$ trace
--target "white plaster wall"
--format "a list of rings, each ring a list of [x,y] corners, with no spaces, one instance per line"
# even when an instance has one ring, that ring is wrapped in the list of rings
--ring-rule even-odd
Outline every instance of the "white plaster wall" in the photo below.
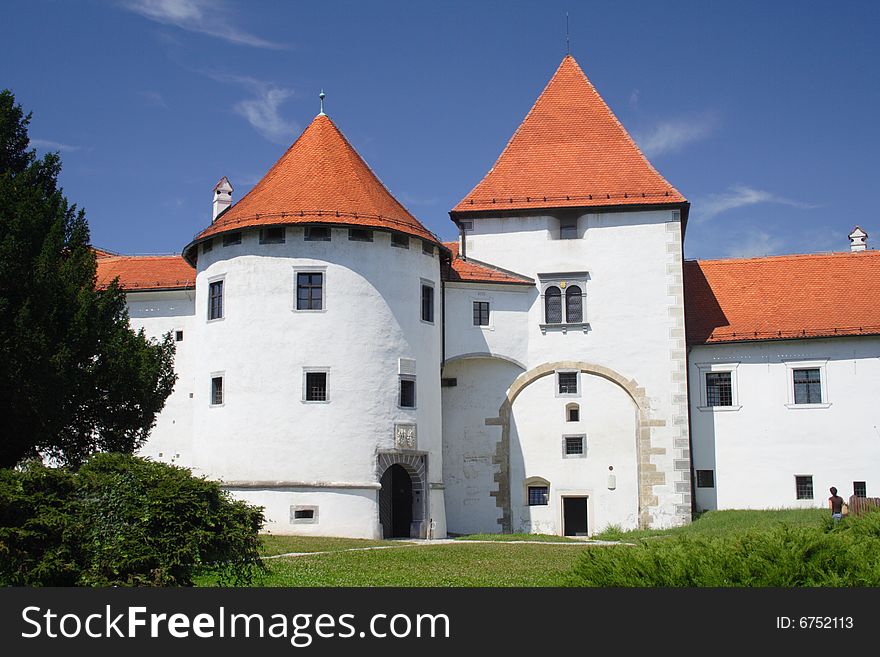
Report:
[[[456,387],[442,387],[444,474],[447,522],[449,532],[460,534],[500,532],[501,511],[491,493],[499,488],[493,477],[500,467],[493,462],[501,432],[500,426],[486,426],[485,418],[496,417],[510,385],[523,370],[510,362],[492,358],[477,358],[447,362],[443,370],[443,377],[456,378]]]
[[[148,337],[158,341],[169,332],[173,335],[180,329],[185,333],[183,341],[175,342],[174,370],[178,377],[175,387],[157,418],[156,424],[148,440],[139,451],[140,455],[159,461],[187,467],[192,466],[192,425],[193,399],[189,396],[193,391],[193,354],[195,350],[195,335],[193,331],[195,290],[176,290],[172,291],[152,291],[129,292],[126,297],[131,326],[135,331],[143,329]]]
[[[657,210],[609,213],[585,213],[578,218],[579,239],[557,240],[559,221],[554,215],[473,219],[473,230],[467,232],[467,256],[537,279],[539,274],[586,271],[590,275],[585,287],[585,318],[590,331],[542,332],[543,300],[533,292],[524,334],[520,317],[499,318],[495,332],[521,333],[527,368],[561,360],[578,360],[610,368],[644,388],[648,399],[648,415],[657,424],[651,428],[651,445],[663,451],[648,458],[665,477],[665,483],[652,487],[659,504],[650,509],[651,525],[659,528],[683,523],[689,519],[690,499],[688,432],[680,225],[676,210]],[[447,345],[470,346],[447,330]],[[613,522],[626,523],[624,516]],[[455,352],[447,348],[447,357]]]
[[[868,496],[880,496],[880,477],[876,471],[880,458],[880,411],[876,394],[880,387],[880,337],[856,337],[694,346],[689,352],[690,394],[694,468],[715,470],[715,489],[696,488],[697,507],[704,509],[755,509],[789,507],[826,507],[829,486],[836,486],[844,498],[851,496],[853,481],[866,481]],[[790,371],[784,361],[826,361],[827,408],[789,408]],[[699,364],[735,364],[738,410],[700,409],[702,380]],[[813,475],[814,500],[796,500],[794,475]]]
[[[637,407],[626,391],[616,384],[598,376],[581,373],[578,396],[557,396],[555,376],[549,375],[536,380],[521,391],[515,400],[512,411],[510,460],[511,466],[511,498],[514,532],[563,534],[562,498],[567,495],[588,497],[588,532],[593,534],[614,523],[627,530],[638,528],[637,423]],[[550,481],[549,504],[545,506],[529,506],[524,482],[534,476]],[[585,435],[585,458],[563,457],[563,435]],[[566,422],[566,405],[576,402],[580,407],[580,421]],[[609,490],[609,474],[614,475],[615,487]]]
[[[294,534],[308,536],[343,536],[355,538],[375,539],[380,538],[377,498],[377,491],[373,489],[361,490],[352,489],[272,488],[256,489],[227,488],[234,497],[264,508],[264,512],[269,521],[262,527],[265,532],[283,535]],[[318,506],[317,522],[290,522],[292,506]]]

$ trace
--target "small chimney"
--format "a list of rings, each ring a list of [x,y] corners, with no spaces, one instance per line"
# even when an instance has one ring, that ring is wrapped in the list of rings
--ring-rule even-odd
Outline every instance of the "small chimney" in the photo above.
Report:
[[[224,211],[232,204],[232,196],[233,188],[227,178],[224,175],[218,182],[213,189],[213,209],[212,222]]]
[[[864,251],[867,249],[866,240],[867,242],[868,235],[860,226],[856,226],[852,232],[848,235],[851,245],[851,252]]]

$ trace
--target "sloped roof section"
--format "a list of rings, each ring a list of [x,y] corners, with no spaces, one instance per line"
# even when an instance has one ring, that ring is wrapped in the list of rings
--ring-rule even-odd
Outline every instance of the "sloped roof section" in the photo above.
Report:
[[[572,57],[568,54],[489,172],[453,210],[452,215],[473,212],[516,210],[543,208],[670,204],[686,203],[686,199],[655,170]]]
[[[224,212],[207,228],[197,235],[196,241],[221,233],[251,227],[277,224],[318,223],[354,225],[398,231],[436,243],[440,242],[393,197],[328,116],[319,114],[300,136],[247,195]]]
[[[685,307],[687,342],[692,344],[880,334],[880,250],[824,254],[798,255],[743,259],[688,261],[684,263]]]
[[[189,289],[195,288],[196,272],[180,255],[168,256],[109,256],[99,257],[97,261],[97,288],[107,288],[114,278],[119,277],[119,284],[126,292]]]
[[[444,242],[443,245],[451,251],[451,259],[448,263],[444,262],[441,273],[443,280],[447,282],[488,283],[521,285],[532,286],[536,283],[533,279],[480,262],[470,259],[465,260],[459,257],[459,242]]]

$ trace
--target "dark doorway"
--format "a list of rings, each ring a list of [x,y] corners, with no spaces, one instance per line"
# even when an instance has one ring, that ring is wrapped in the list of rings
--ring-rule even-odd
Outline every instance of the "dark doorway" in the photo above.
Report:
[[[587,510],[587,497],[568,497],[563,498],[564,536],[588,536]]]
[[[402,537],[409,538],[411,534],[413,496],[412,479],[405,469],[397,463],[387,469],[381,478],[380,503],[380,521],[383,531],[383,538]]]

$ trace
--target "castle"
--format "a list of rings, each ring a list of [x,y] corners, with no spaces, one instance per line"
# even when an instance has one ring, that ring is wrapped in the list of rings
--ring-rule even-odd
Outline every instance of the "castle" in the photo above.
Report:
[[[171,332],[175,336],[177,384],[141,454],[217,479],[237,497],[265,507],[269,532],[360,537],[442,537],[448,533],[513,532],[590,535],[614,524],[623,528],[679,526],[703,509],[823,506],[829,485],[862,497],[877,483],[880,441],[876,395],[880,381],[880,258],[857,227],[843,253],[706,261],[682,260],[690,203],[652,167],[571,56],[566,57],[494,165],[450,213],[459,241],[443,244],[389,193],[323,110],[248,194],[233,204],[231,183],[223,177],[213,191],[213,220],[176,256],[120,256],[99,250],[99,286],[118,278],[127,295],[131,324],[155,337]]]

